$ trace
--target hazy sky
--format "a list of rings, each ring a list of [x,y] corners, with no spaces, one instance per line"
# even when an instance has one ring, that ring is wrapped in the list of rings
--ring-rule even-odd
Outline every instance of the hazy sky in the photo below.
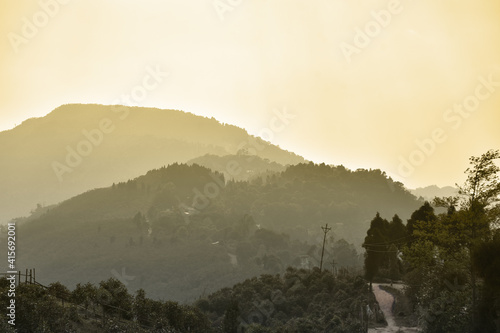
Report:
[[[462,181],[469,157],[500,146],[500,2],[496,0],[385,1],[373,0],[216,0],[73,0],[9,1],[0,2],[0,32],[2,36],[0,50],[0,130],[8,129],[28,118],[43,116],[61,104],[74,103],[127,104],[125,95],[135,92],[131,105],[178,109],[210,117],[245,128],[253,135],[269,133],[265,128],[274,129],[272,142],[316,162],[345,165],[350,168],[380,168],[410,187],[433,184],[450,185]],[[144,90],[144,79],[152,69],[170,73],[157,84],[148,80],[148,90]],[[287,126],[272,126],[276,110],[291,113]]]

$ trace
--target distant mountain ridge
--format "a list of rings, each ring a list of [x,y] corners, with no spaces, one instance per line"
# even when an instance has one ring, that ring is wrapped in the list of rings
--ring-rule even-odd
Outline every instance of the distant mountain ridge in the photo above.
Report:
[[[235,154],[241,150],[283,165],[302,163],[304,158],[248,134],[245,130],[232,125],[222,124],[213,118],[207,118],[176,110],[164,110],[152,108],[77,104],[69,104],[57,108],[45,117],[28,119],[14,129],[0,132],[0,203],[0,223],[15,217],[25,215],[39,203],[49,204],[58,202],[90,189],[133,178],[152,169],[176,162],[183,162],[207,154],[220,155]]]
[[[443,197],[458,196],[458,188],[450,186],[440,187],[436,185],[431,185],[426,187],[421,187],[414,189],[410,189],[409,191],[418,198],[421,197],[425,200],[430,202],[436,197]]]
[[[187,164],[196,164],[224,174],[226,179],[239,181],[244,180],[250,180],[270,174],[284,171],[286,166],[255,155],[249,155],[245,153],[240,153],[236,155],[229,155],[219,156],[209,154],[192,159],[187,162]]]

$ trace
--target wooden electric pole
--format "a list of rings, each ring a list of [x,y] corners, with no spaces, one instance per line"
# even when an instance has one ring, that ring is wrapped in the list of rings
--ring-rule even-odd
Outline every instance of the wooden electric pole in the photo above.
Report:
[[[332,269],[332,274],[335,278],[335,267],[337,264],[333,258],[331,263]]]
[[[320,273],[322,270],[322,266],[324,253],[324,249],[326,240],[326,237],[327,233],[332,229],[328,227],[328,222],[325,227],[321,227],[323,230],[324,234],[324,238],[323,242],[321,258],[320,267]]]

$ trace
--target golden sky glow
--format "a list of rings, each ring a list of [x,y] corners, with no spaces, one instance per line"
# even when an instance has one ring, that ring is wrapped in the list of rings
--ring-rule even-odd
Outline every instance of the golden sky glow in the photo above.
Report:
[[[113,104],[141,82],[148,66],[168,72],[169,76],[142,100],[131,101],[133,105],[178,109],[210,117],[245,128],[256,136],[269,126],[275,110],[287,110],[295,116],[284,129],[274,133],[272,142],[316,162],[339,164],[352,168],[380,168],[410,187],[433,185],[451,185],[462,180],[469,157],[500,146],[500,2],[496,0],[434,0],[430,1],[332,0],[251,0],[176,0],[127,0],[2,1],[0,5],[0,72],[1,76],[0,130],[8,129],[28,118],[43,116],[61,104],[72,103]],[[473,102],[480,101],[471,111],[453,112],[454,104]],[[365,45],[356,42],[358,31],[370,32]],[[413,170],[401,166],[401,158],[407,160]],[[428,143],[434,132],[440,142]],[[37,32],[25,27],[38,22]]]

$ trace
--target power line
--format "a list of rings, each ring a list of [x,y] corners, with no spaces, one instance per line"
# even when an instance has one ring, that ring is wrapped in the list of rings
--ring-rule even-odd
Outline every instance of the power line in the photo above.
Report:
[[[413,236],[410,235],[406,235],[408,236],[404,236],[388,242],[372,243],[368,245],[388,244],[389,244],[393,242],[397,242],[403,239],[409,238]]]
[[[371,252],[384,253],[396,253],[399,251],[397,250],[385,250],[387,251],[378,250],[366,249],[367,252]]]
[[[401,237],[397,239],[390,241],[383,242],[377,243],[371,243],[367,244],[365,243],[362,245],[363,247],[368,246],[383,246],[395,244],[401,244],[405,242],[402,240],[407,239],[413,237],[409,235],[407,236]]]

